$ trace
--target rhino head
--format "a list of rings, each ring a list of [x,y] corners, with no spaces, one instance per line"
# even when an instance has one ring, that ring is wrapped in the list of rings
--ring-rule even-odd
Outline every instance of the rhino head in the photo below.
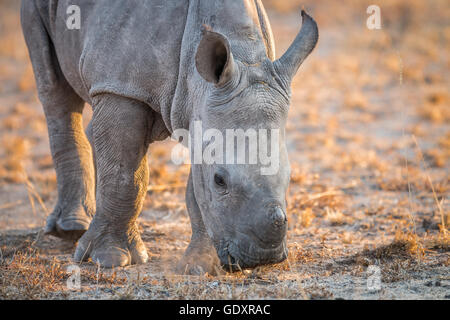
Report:
[[[254,267],[260,265],[281,262],[287,257],[286,238],[287,225],[286,208],[286,193],[290,178],[290,167],[285,142],[285,126],[290,103],[290,82],[301,64],[314,48],[318,39],[318,30],[315,21],[302,10],[303,23],[301,30],[288,50],[280,59],[273,61],[267,58],[255,65],[249,65],[234,58],[230,44],[224,35],[205,29],[195,57],[197,71],[205,81],[212,83],[195,116],[196,124],[190,124],[191,136],[195,136],[194,130],[201,129],[205,136],[200,145],[204,155],[209,155],[217,161],[206,163],[203,158],[201,162],[193,161],[191,177],[196,201],[200,209],[204,227],[212,241],[222,265],[233,269]],[[246,142],[245,153],[239,153],[239,139]]]

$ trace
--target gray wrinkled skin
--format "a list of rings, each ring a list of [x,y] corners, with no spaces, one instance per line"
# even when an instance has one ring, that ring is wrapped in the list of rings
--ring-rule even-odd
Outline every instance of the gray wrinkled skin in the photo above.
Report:
[[[286,119],[290,100],[290,83],[302,62],[314,48],[318,38],[316,23],[302,11],[303,27],[287,52],[276,62],[272,33],[264,8],[259,0],[174,0],[23,0],[21,14],[22,26],[36,77],[38,91],[47,119],[52,154],[57,174],[59,199],[55,209],[47,220],[46,233],[69,239],[79,240],[74,257],[76,261],[91,259],[107,267],[147,262],[147,253],[138,231],[136,220],[141,210],[148,183],[147,150],[149,143],[165,138],[176,129],[192,129],[193,120],[202,120],[203,129],[215,128],[223,132],[227,129],[277,128],[281,131],[279,172],[274,175],[264,176],[260,174],[260,165],[192,165],[187,188],[186,202],[192,225],[192,240],[177,268],[180,273],[218,272],[217,264],[233,270],[283,261],[286,257],[286,205],[285,196],[289,181],[289,164],[284,140]],[[68,5],[78,5],[81,9],[81,30],[68,30],[66,26]],[[85,101],[93,106],[94,115],[86,133],[82,129],[82,112]]]

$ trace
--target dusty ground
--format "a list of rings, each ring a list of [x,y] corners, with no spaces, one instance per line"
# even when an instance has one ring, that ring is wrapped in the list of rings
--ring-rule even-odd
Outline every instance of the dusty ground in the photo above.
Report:
[[[287,298],[292,299],[450,299],[448,224],[450,208],[450,133],[449,74],[450,7],[447,1],[377,1],[382,13],[382,30],[367,30],[366,25],[368,1],[265,1],[274,29],[278,54],[282,54],[294,37],[300,25],[299,7],[302,3],[317,20],[320,30],[319,44],[294,81],[287,139],[293,173],[288,196],[289,209],[288,260],[281,264],[215,277],[207,275],[199,277],[177,276],[172,269],[188,244],[190,228],[183,197],[188,166],[176,167],[170,161],[171,142],[153,144],[149,153],[151,168],[151,185],[140,221],[143,237],[150,254],[150,261],[146,265],[103,270],[90,263],[81,264],[81,290],[71,292],[66,285],[74,245],[52,237],[42,237],[40,231],[56,200],[56,180],[50,155],[44,115],[36,96],[34,81],[18,22],[18,0],[0,0],[0,299],[66,299],[114,299],[118,298],[135,299]],[[381,290],[369,290],[377,274],[372,265],[380,268]],[[87,106],[86,121],[91,116]]]

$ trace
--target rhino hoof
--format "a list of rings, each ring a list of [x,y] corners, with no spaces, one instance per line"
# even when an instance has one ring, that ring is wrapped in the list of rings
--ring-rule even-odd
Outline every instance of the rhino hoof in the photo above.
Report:
[[[63,215],[60,210],[55,210],[47,219],[47,223],[44,229],[44,234],[53,236],[61,238],[67,240],[75,241],[79,239],[88,229],[90,224],[90,219],[84,212],[81,214],[79,213]]]
[[[89,229],[81,238],[77,246],[74,256],[74,260],[77,262],[87,261],[90,257],[93,262],[107,268],[120,267],[132,264],[142,264],[147,262],[148,256],[146,248],[139,235],[136,235],[131,239],[121,242],[117,239],[127,239],[127,237],[118,237],[114,235],[106,234],[98,236],[96,232]]]

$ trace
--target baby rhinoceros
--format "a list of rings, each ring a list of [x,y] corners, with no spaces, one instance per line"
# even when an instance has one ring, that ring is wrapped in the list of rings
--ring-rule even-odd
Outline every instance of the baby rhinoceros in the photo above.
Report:
[[[289,182],[290,170],[285,143],[285,125],[290,102],[292,79],[301,64],[314,48],[318,39],[318,29],[313,19],[302,10],[303,27],[285,54],[276,61],[272,31],[261,0],[126,0],[23,0],[21,10],[22,26],[34,70],[39,98],[43,106],[48,127],[51,151],[57,175],[58,200],[55,209],[48,218],[45,232],[61,238],[79,240],[74,255],[74,261],[92,260],[106,267],[145,263],[149,257],[138,230],[137,218],[142,208],[149,180],[146,152],[150,143],[165,139],[177,129],[190,130],[194,144],[205,150],[211,141],[196,141],[192,131],[198,123],[202,130],[212,129],[225,137],[228,130],[279,130],[279,140],[267,139],[277,151],[277,170],[268,174],[261,174],[262,163],[193,162],[187,184],[186,203],[192,227],[192,239],[177,268],[180,273],[217,272],[216,266],[234,270],[281,262],[286,258],[286,192]],[[82,124],[82,112],[86,102],[93,108],[92,120],[85,133]]]

